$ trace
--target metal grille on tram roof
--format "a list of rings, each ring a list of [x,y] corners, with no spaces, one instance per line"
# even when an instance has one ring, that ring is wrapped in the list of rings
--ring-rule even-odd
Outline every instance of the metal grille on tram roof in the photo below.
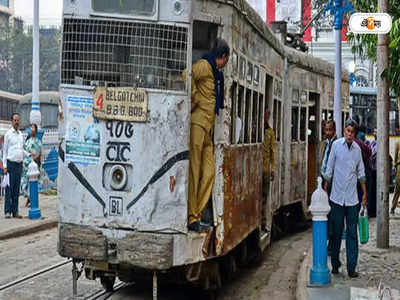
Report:
[[[187,28],[171,25],[129,22],[125,21],[74,19],[64,19],[61,82],[67,84],[111,86],[128,86],[166,90],[184,90],[184,85],[181,75],[187,64]]]

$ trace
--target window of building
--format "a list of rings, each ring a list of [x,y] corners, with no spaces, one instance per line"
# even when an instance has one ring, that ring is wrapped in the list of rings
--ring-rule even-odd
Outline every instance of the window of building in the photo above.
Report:
[[[0,0],[0,6],[5,6],[5,7],[9,8],[9,0]]]

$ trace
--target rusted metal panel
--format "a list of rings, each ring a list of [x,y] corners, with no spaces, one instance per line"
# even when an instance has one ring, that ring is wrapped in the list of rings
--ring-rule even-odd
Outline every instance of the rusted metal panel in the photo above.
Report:
[[[146,269],[159,269],[159,270],[172,268],[173,262],[173,235],[167,234],[139,233],[133,233],[117,241],[117,258],[119,262]]]
[[[262,145],[249,145],[251,146],[233,147],[225,147],[223,170],[224,176],[224,239],[223,252],[225,253],[241,242],[244,238],[260,224],[261,218],[262,182]]]
[[[290,176],[291,180],[290,193],[290,201],[292,202],[303,201],[306,196],[306,190],[305,190],[307,174],[306,173],[307,168],[306,167],[307,162],[306,157],[306,143],[293,143],[291,146],[291,153]]]
[[[103,261],[107,260],[107,240],[101,231],[88,226],[80,226],[60,223],[59,228],[58,253],[64,257],[72,257],[78,259],[87,259]]]

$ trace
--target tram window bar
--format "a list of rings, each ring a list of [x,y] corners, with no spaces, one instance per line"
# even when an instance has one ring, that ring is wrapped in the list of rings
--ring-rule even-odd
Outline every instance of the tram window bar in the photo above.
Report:
[[[231,86],[230,90],[231,104],[231,125],[230,132],[231,140],[231,144],[235,144],[236,142],[236,120],[237,114],[238,94],[238,86],[237,82],[234,81]]]
[[[298,106],[294,106],[293,108],[292,106],[292,123],[291,127],[292,141],[294,142],[298,140],[298,126],[299,112],[299,108]]]
[[[252,93],[250,89],[246,89],[245,109],[244,122],[244,143],[250,143],[250,139],[251,135],[250,136],[251,123],[250,125],[251,119],[251,113],[250,115],[251,109],[251,103]]]
[[[85,85],[90,85],[94,81],[107,86],[133,86],[166,90],[184,90],[181,74],[186,67],[187,59],[187,48],[188,32],[187,28],[172,25],[126,22],[128,21],[70,19],[66,18],[64,22],[63,33],[61,83],[70,84],[76,84],[76,80]]]
[[[260,143],[262,142],[263,132],[263,120],[264,108],[263,110],[264,104],[263,106],[264,100],[264,95],[260,94],[259,93],[259,97],[258,114],[258,133],[257,142]]]
[[[251,125],[252,123],[251,136],[251,143],[257,143],[258,125],[258,93],[255,91],[253,91],[252,108],[252,118]]]
[[[244,117],[243,119],[244,111],[244,104],[245,88],[241,85],[239,85],[238,102],[238,117],[240,118],[241,122],[240,136],[239,143],[243,143],[244,132],[243,127],[244,129]]]
[[[300,141],[305,141],[306,139],[306,127],[307,115],[307,111],[306,107],[301,107],[300,112]]]

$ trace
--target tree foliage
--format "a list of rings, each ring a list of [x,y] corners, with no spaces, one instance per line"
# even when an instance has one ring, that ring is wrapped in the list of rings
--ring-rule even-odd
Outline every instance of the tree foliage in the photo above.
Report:
[[[400,95],[400,7],[398,7],[398,0],[389,0],[389,14],[391,15],[393,24],[389,36],[389,48],[390,52],[389,57],[389,68],[384,72],[383,76],[387,76],[392,90],[396,95]],[[352,51],[364,58],[369,58],[372,62],[376,62],[377,46],[377,35],[367,34],[350,34],[349,39],[352,43]],[[377,0],[352,0],[352,3],[356,12],[378,12],[378,5]]]
[[[0,25],[0,90],[21,94],[25,94],[32,91],[32,57],[33,49],[32,28],[28,28],[24,31],[20,26],[16,26],[5,24]],[[59,65],[60,57],[58,41],[60,37],[60,31],[57,29],[45,29],[41,28],[40,41],[40,90],[58,90],[60,69]]]

